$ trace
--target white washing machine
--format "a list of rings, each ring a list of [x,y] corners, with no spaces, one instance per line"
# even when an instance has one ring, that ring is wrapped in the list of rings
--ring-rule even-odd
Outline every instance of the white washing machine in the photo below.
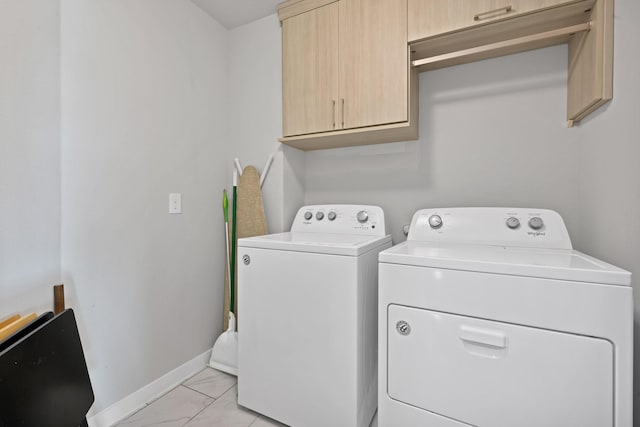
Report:
[[[368,427],[377,405],[377,273],[379,252],[391,246],[391,237],[386,234],[384,213],[380,207],[349,205],[304,206],[297,213],[290,232],[243,239],[238,241],[238,328],[238,404],[294,427]]]
[[[628,427],[632,427],[633,335],[633,307],[630,273],[574,250],[562,218],[554,211],[535,209],[491,208],[420,209],[413,217],[407,241],[381,253],[379,272],[379,402],[378,422],[380,427]]]

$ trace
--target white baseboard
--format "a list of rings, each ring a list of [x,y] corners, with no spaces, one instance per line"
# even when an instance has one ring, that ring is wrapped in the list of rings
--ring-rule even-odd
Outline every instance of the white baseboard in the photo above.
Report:
[[[211,356],[211,350],[209,350],[187,362],[117,402],[88,419],[88,423],[90,427],[108,427],[112,425],[137,411],[175,387],[207,366]]]

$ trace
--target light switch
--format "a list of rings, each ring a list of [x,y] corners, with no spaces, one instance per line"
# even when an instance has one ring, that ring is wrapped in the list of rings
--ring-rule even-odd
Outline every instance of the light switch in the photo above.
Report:
[[[170,193],[169,196],[169,214],[180,214],[181,212],[181,193]]]

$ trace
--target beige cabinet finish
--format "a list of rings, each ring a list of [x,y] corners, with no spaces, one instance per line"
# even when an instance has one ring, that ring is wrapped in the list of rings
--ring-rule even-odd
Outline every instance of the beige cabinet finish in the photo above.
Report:
[[[289,0],[279,6],[283,40],[283,143],[305,150],[408,140],[418,137],[417,102],[417,72],[434,69],[562,43],[569,43],[567,120],[570,127],[612,98],[613,76],[613,0]]]
[[[544,9],[574,2],[576,0],[408,0],[408,40],[411,42],[436,35],[456,31],[505,19],[510,19],[520,15],[536,12]]]
[[[338,98],[338,51],[339,6],[336,2],[286,19],[282,24],[283,62],[283,131],[285,136],[321,132],[336,129],[336,102]]]
[[[408,0],[409,37],[412,54],[412,65],[420,71],[425,71],[568,42],[567,124],[571,126],[611,99],[613,94],[613,0],[449,0]],[[483,15],[482,10],[491,12]]]
[[[340,128],[346,129],[408,121],[408,74],[406,25],[407,15],[406,0],[340,0],[340,105],[341,113]]]
[[[569,127],[579,121],[605,103],[613,98],[613,23],[614,9],[613,0],[597,0],[591,14],[591,31],[574,34],[569,42],[567,118]]]
[[[417,116],[410,102],[410,90],[417,90],[417,83],[410,84],[410,69],[407,42],[407,0],[341,0],[330,3],[325,0],[291,0],[279,6],[279,14],[282,21],[283,57],[283,143],[306,149],[406,140],[417,137]]]

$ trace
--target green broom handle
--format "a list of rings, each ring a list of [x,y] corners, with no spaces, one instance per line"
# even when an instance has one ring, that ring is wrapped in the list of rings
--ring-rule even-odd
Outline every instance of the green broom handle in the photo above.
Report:
[[[232,205],[232,225],[231,248],[231,264],[230,305],[230,311],[235,312],[235,287],[237,278],[236,277],[236,254],[237,250],[236,229],[236,222],[237,200],[237,186],[236,177],[234,176],[233,196]]]

